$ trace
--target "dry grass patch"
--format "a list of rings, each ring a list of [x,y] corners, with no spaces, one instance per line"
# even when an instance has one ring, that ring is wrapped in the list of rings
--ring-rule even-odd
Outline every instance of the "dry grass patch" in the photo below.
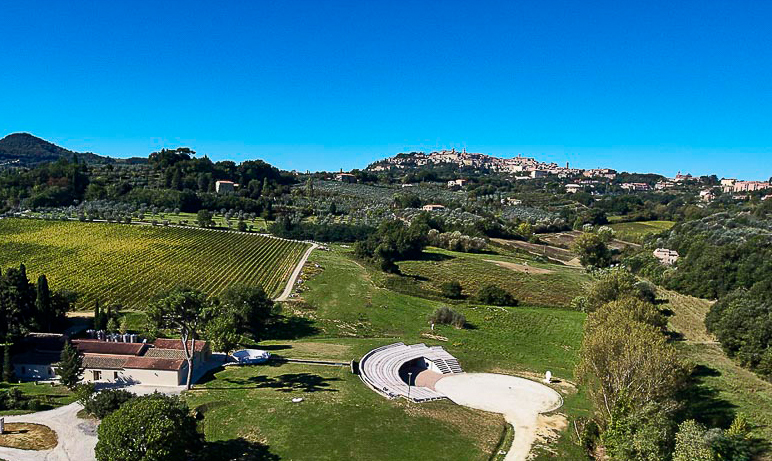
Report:
[[[55,448],[58,443],[57,435],[53,430],[46,426],[38,424],[26,423],[7,423],[5,426],[5,432],[0,435],[0,446],[10,448],[26,450],[49,450]]]

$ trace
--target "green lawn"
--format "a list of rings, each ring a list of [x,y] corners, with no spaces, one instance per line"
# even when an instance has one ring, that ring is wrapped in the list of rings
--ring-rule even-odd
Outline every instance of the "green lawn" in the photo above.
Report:
[[[537,262],[533,258],[522,255],[515,255],[502,250],[498,253],[488,254],[477,254],[463,253],[431,248],[425,252],[426,257],[418,261],[406,261],[399,263],[400,270],[407,276],[411,276],[416,280],[413,284],[429,294],[439,296],[440,285],[444,282],[456,280],[461,283],[465,295],[471,297],[483,284],[495,284],[510,291],[520,302],[526,304],[553,307],[568,307],[573,298],[582,294],[584,286],[589,280],[587,273],[581,268]],[[397,288],[409,282],[402,282]]]
[[[21,391],[25,397],[36,399],[41,402],[43,411],[49,409],[69,404],[76,400],[75,395],[65,387],[60,385],[51,386],[50,384],[36,384],[33,382],[29,382],[9,384],[0,382],[0,391],[15,388]],[[13,415],[30,413],[30,411],[24,410],[5,410],[0,412],[0,416],[5,415]]]
[[[76,291],[80,296],[78,307],[90,308],[97,299],[103,304],[120,304],[125,308],[143,308],[155,294],[176,284],[185,284],[215,296],[233,284],[260,285],[273,294],[280,292],[294,267],[309,245],[251,234],[205,230],[194,228],[172,228],[119,224],[48,221],[28,219],[2,219],[0,223],[0,268],[25,264],[32,279],[45,273],[52,288]]]
[[[287,363],[279,366],[230,367],[215,374],[214,378],[186,394],[187,402],[203,414],[201,425],[208,442],[225,441],[241,438],[267,445],[267,451],[284,459],[340,460],[345,459],[377,460],[381,461],[413,459],[432,460],[486,460],[494,449],[504,428],[504,422],[501,416],[461,407],[445,401],[422,404],[409,404],[402,400],[390,401],[373,392],[345,367],[313,366]],[[305,399],[298,404],[291,401],[296,397]]]
[[[638,222],[630,222],[609,224],[616,233],[616,238],[620,240],[636,243],[643,243],[644,236],[648,234],[661,232],[669,229],[676,224],[672,221],[642,221]]]

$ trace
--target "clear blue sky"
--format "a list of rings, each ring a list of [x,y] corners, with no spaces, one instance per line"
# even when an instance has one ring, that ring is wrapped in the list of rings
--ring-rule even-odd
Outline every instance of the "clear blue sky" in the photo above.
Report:
[[[313,170],[364,167],[370,161],[402,151],[455,147],[504,156],[522,154],[582,167],[608,166],[621,170],[673,174],[677,171],[767,180],[772,172],[772,1],[422,1],[398,2],[280,1],[257,0],[214,2],[58,2],[3,2],[0,35],[0,135],[22,130],[72,149],[116,156],[145,155],[161,147],[188,146],[215,159],[263,159],[286,169]]]

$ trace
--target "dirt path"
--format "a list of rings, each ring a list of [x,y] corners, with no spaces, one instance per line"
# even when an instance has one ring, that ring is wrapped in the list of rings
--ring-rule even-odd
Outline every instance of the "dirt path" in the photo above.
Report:
[[[507,375],[484,373],[464,373],[444,377],[435,383],[435,388],[455,403],[477,409],[503,414],[507,422],[513,425],[515,431],[513,443],[505,458],[506,461],[526,461],[544,418],[540,418],[540,414],[554,410],[562,406],[563,401],[561,396],[551,388],[531,380]]]
[[[492,263],[498,266],[512,270],[516,272],[536,274],[549,274],[555,271],[538,267],[532,266],[525,264],[519,264],[508,262],[503,261],[491,260],[486,259],[484,261]]]
[[[313,250],[319,247],[319,245],[312,243],[311,247],[307,250],[295,268],[290,277],[284,290],[280,296],[274,299],[276,301],[286,301],[289,297],[300,274],[308,258]]]

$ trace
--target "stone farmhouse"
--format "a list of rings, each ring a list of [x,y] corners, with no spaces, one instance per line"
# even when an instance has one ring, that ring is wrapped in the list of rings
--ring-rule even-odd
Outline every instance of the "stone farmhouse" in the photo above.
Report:
[[[226,194],[235,192],[236,187],[239,185],[231,181],[221,180],[215,181],[215,187],[216,193],[221,194]]]
[[[77,349],[83,360],[83,373],[82,378],[83,382],[138,384],[158,386],[178,386],[185,383],[188,367],[181,341],[176,339],[157,339],[153,342],[118,342],[95,339],[75,339],[70,342]],[[22,380],[51,380],[57,378],[56,368],[64,343],[68,339],[65,335],[30,333],[23,342],[24,352],[13,357],[15,375]],[[193,364],[195,373],[211,359],[211,350],[207,341],[196,341]]]
[[[664,248],[656,248],[653,253],[654,257],[658,259],[662,263],[666,265],[673,265],[678,260],[679,256],[677,251]]]

